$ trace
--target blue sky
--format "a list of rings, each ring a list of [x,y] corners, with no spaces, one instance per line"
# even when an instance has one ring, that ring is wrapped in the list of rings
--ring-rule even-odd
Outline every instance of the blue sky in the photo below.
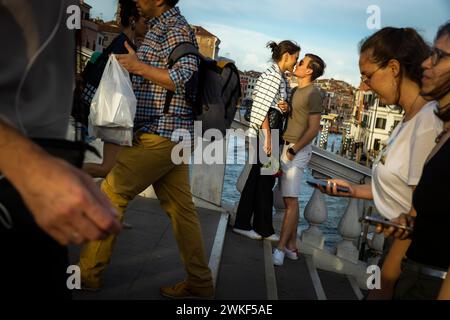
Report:
[[[302,49],[302,55],[306,53],[316,53],[327,62],[327,69],[324,77],[344,80],[356,86],[359,84],[358,54],[358,42],[374,32],[367,27],[367,21],[372,14],[366,12],[369,6],[375,5],[380,8],[381,26],[415,27],[430,44],[439,26],[450,19],[450,0],[320,0],[229,0],[180,0],[179,6],[183,14],[191,24],[201,25],[221,39],[220,55],[233,59],[241,70],[254,70],[261,71],[269,64],[270,52],[264,45],[271,40],[277,41],[288,39],[298,42]],[[93,17],[101,15],[104,20],[112,19],[116,10],[117,0],[85,0],[93,7],[92,12]]]

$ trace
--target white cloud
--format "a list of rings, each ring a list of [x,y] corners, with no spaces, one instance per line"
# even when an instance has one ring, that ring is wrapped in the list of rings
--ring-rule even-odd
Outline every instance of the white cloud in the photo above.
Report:
[[[262,71],[270,65],[270,60],[271,52],[265,45],[270,41],[281,41],[279,39],[254,31],[217,24],[208,23],[203,26],[217,36],[221,41],[220,50],[219,55],[228,57],[236,61],[238,68],[242,70],[251,70]]]
[[[267,42],[272,41],[279,41],[284,40],[272,36],[250,30],[217,24],[211,23],[205,23],[204,27],[220,38],[221,42],[219,55],[228,57],[236,61],[237,66],[241,70],[251,70],[262,71],[270,65],[270,60],[271,52],[266,46]],[[313,53],[322,57],[328,65],[324,77],[343,80],[357,86],[359,82],[358,57],[355,50],[353,50],[354,54],[349,54],[348,48],[325,47],[315,43],[311,42],[305,42],[301,43],[302,51],[302,55],[309,53]]]

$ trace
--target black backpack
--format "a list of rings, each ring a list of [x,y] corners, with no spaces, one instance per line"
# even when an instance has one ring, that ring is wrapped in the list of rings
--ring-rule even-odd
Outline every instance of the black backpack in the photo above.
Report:
[[[240,78],[239,73],[236,67],[232,62],[218,61],[205,57],[199,53],[198,49],[191,43],[184,42],[178,45],[174,48],[169,56],[168,66],[169,70],[178,60],[187,55],[194,55],[198,57],[200,61],[198,71],[185,84],[185,98],[189,106],[193,107],[193,112],[194,116],[197,121],[202,121],[202,127],[203,133],[207,130],[212,128],[220,130],[223,134],[232,125],[241,96]],[[164,110],[165,114],[169,113],[169,109],[174,92],[168,91],[166,98]]]

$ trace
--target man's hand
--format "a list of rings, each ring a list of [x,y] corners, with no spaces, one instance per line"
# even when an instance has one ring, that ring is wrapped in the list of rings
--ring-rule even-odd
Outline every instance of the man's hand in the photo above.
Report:
[[[379,234],[383,232],[386,239],[387,238],[393,235],[396,238],[403,240],[407,239],[411,235],[411,231],[404,229],[398,228],[391,226],[389,227],[378,224],[375,231]],[[405,226],[409,227],[414,228],[415,219],[416,218],[408,214],[402,214],[398,217],[390,220],[391,222]]]
[[[283,113],[284,113],[288,112],[289,108],[289,106],[287,102],[283,100],[278,103],[278,106]]]
[[[129,53],[127,54],[117,54],[115,55],[119,63],[127,70],[132,74],[141,75],[142,69],[142,63],[137,56],[136,53],[126,41],[124,42],[125,46]]]
[[[118,214],[109,201],[96,186],[90,177],[64,161],[44,153],[32,158],[30,162],[28,174],[21,184],[20,180],[16,186],[27,206],[33,215],[37,224],[46,232],[62,245],[73,243],[78,245],[88,241],[104,239],[111,233],[116,233],[121,230],[121,226],[116,216]]]
[[[288,152],[288,147],[286,150],[286,156],[289,161],[292,161],[295,157],[295,156]]]

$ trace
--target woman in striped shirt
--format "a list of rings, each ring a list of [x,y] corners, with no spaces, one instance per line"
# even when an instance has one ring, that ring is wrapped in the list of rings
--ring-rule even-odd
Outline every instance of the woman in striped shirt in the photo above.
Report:
[[[300,53],[300,47],[291,41],[286,40],[279,43],[271,42],[266,46],[271,49],[273,63],[258,79],[253,96],[253,101],[250,119],[250,136],[257,137],[258,147],[260,138],[264,140],[262,147],[266,155],[270,156],[272,152],[271,130],[283,128],[283,114],[289,110],[282,110],[278,107],[279,101],[288,101],[288,86],[285,76],[285,72],[292,72]],[[273,194],[272,190],[275,182],[275,177],[262,171],[261,159],[258,159],[257,163],[253,165],[242,192],[236,216],[236,220],[233,231],[253,239],[262,239],[277,240],[272,223]],[[253,216],[253,225],[250,223]]]

